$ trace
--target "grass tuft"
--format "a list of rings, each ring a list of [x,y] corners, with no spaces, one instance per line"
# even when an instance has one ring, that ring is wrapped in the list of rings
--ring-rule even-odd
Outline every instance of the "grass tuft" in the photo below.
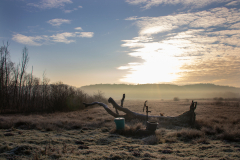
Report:
[[[178,131],[175,133],[178,138],[179,136],[180,140],[186,141],[189,141],[194,139],[204,137],[204,133],[201,131],[194,129],[183,129],[179,131]]]
[[[110,133],[117,133],[121,135],[128,136],[140,136],[142,135],[138,135],[137,132],[139,129],[143,128],[143,124],[141,123],[136,123],[138,124],[133,125],[135,124],[130,124],[130,126],[126,124],[125,123],[125,128],[122,130],[118,130],[115,128],[110,131]]]
[[[231,141],[235,142],[239,142],[240,140],[240,129],[236,129],[234,130],[228,129],[230,130],[226,130],[222,133],[217,136],[219,138],[223,140]]]
[[[152,135],[143,139],[144,143],[144,144],[149,145],[154,145],[158,144],[160,139],[159,136],[155,135]]]

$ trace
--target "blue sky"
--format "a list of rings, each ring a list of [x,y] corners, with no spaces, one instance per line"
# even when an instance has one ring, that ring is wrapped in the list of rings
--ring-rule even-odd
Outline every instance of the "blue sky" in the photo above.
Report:
[[[41,78],[44,71],[52,83],[60,81],[66,84],[78,87],[86,85],[104,83],[123,83],[132,84],[155,83],[173,83],[178,85],[201,83],[210,83],[240,87],[240,0],[173,0],[169,1],[165,0],[33,0],[0,0],[0,40],[11,43],[9,47],[12,62],[18,63],[21,58],[21,52],[24,46],[28,47],[30,59],[28,66],[28,73],[33,68],[33,75]]]

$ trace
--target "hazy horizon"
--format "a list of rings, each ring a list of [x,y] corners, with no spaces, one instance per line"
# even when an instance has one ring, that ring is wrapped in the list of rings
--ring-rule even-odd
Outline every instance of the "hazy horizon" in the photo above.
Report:
[[[111,97],[117,99],[122,99],[122,94],[126,94],[126,99],[130,100],[133,99],[150,100],[157,99],[164,100],[169,99],[173,100],[174,96],[180,99],[202,99],[202,98],[206,99],[219,98],[219,97],[224,98],[240,98],[240,88],[231,87],[227,86],[222,86],[211,84],[202,84],[186,85],[180,86],[172,84],[141,84],[137,85],[117,84],[96,84],[94,85],[84,86],[80,88],[88,94],[96,94],[100,93],[107,97]]]
[[[87,86],[102,85],[134,85],[132,86],[139,85],[169,85],[184,86],[195,85],[199,85],[203,84],[206,85],[204,84],[209,85],[207,84],[213,85],[225,87],[229,87],[240,88],[240,87],[233,86],[229,85],[220,85],[212,83],[199,83],[183,84],[167,83],[146,83],[140,84],[139,82],[139,84],[123,83],[98,83],[94,84],[90,84],[78,87],[76,88],[79,88]]]
[[[115,1],[109,0],[89,1],[69,0],[10,0],[1,0],[0,5],[0,40],[10,43],[9,49],[12,61],[16,64],[20,61],[22,49],[25,45],[28,49],[30,58],[27,70],[30,74],[33,65],[33,75],[41,78],[44,71],[52,83],[61,81],[65,84],[78,87],[94,84],[167,84],[185,85],[204,83],[208,83],[225,86],[240,87],[240,0],[204,0],[200,1],[194,0],[174,0],[170,1],[156,0],[125,0]]]

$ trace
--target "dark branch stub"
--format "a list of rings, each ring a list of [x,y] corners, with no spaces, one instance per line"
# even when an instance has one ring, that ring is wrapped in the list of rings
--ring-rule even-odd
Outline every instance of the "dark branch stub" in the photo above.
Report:
[[[194,110],[195,110],[197,106],[197,102],[194,102],[192,99],[192,102],[190,106],[190,111],[194,112]]]
[[[125,94],[124,93],[121,101],[121,107],[123,107],[123,103],[125,98]]]
[[[195,112],[194,112],[197,106],[197,102],[194,102],[192,99],[192,102],[190,106],[190,118],[189,122],[191,126],[194,126],[195,122],[196,116]]]
[[[123,103],[125,98],[125,94],[123,94],[123,96],[121,100],[121,107],[123,107]],[[117,108],[113,106],[114,107],[117,114],[119,115]]]
[[[144,113],[144,109],[146,108],[147,99],[144,103],[143,111]]]

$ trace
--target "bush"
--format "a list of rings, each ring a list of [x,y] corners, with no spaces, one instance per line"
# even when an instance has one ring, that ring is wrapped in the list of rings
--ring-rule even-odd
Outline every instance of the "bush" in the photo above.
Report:
[[[141,123],[136,123],[138,124],[133,124],[129,126],[130,125],[125,124],[125,128],[122,130],[118,130],[115,128],[110,131],[110,133],[117,133],[121,135],[128,136],[140,136],[142,135],[138,135],[137,132],[139,129],[143,128],[143,124]]]
[[[180,138],[180,139],[184,141],[188,141],[194,139],[204,137],[204,133],[198,130],[194,129],[183,129],[179,131],[176,133],[176,136]]]
[[[240,130],[234,129],[236,130],[225,130],[222,134],[218,135],[218,138],[221,139],[235,142],[239,142],[240,140]]]
[[[174,97],[173,100],[174,101],[178,101],[181,100],[177,97]]]
[[[144,143],[144,144],[149,145],[155,145],[159,143],[160,138],[159,137],[155,135],[152,135],[143,139]]]

